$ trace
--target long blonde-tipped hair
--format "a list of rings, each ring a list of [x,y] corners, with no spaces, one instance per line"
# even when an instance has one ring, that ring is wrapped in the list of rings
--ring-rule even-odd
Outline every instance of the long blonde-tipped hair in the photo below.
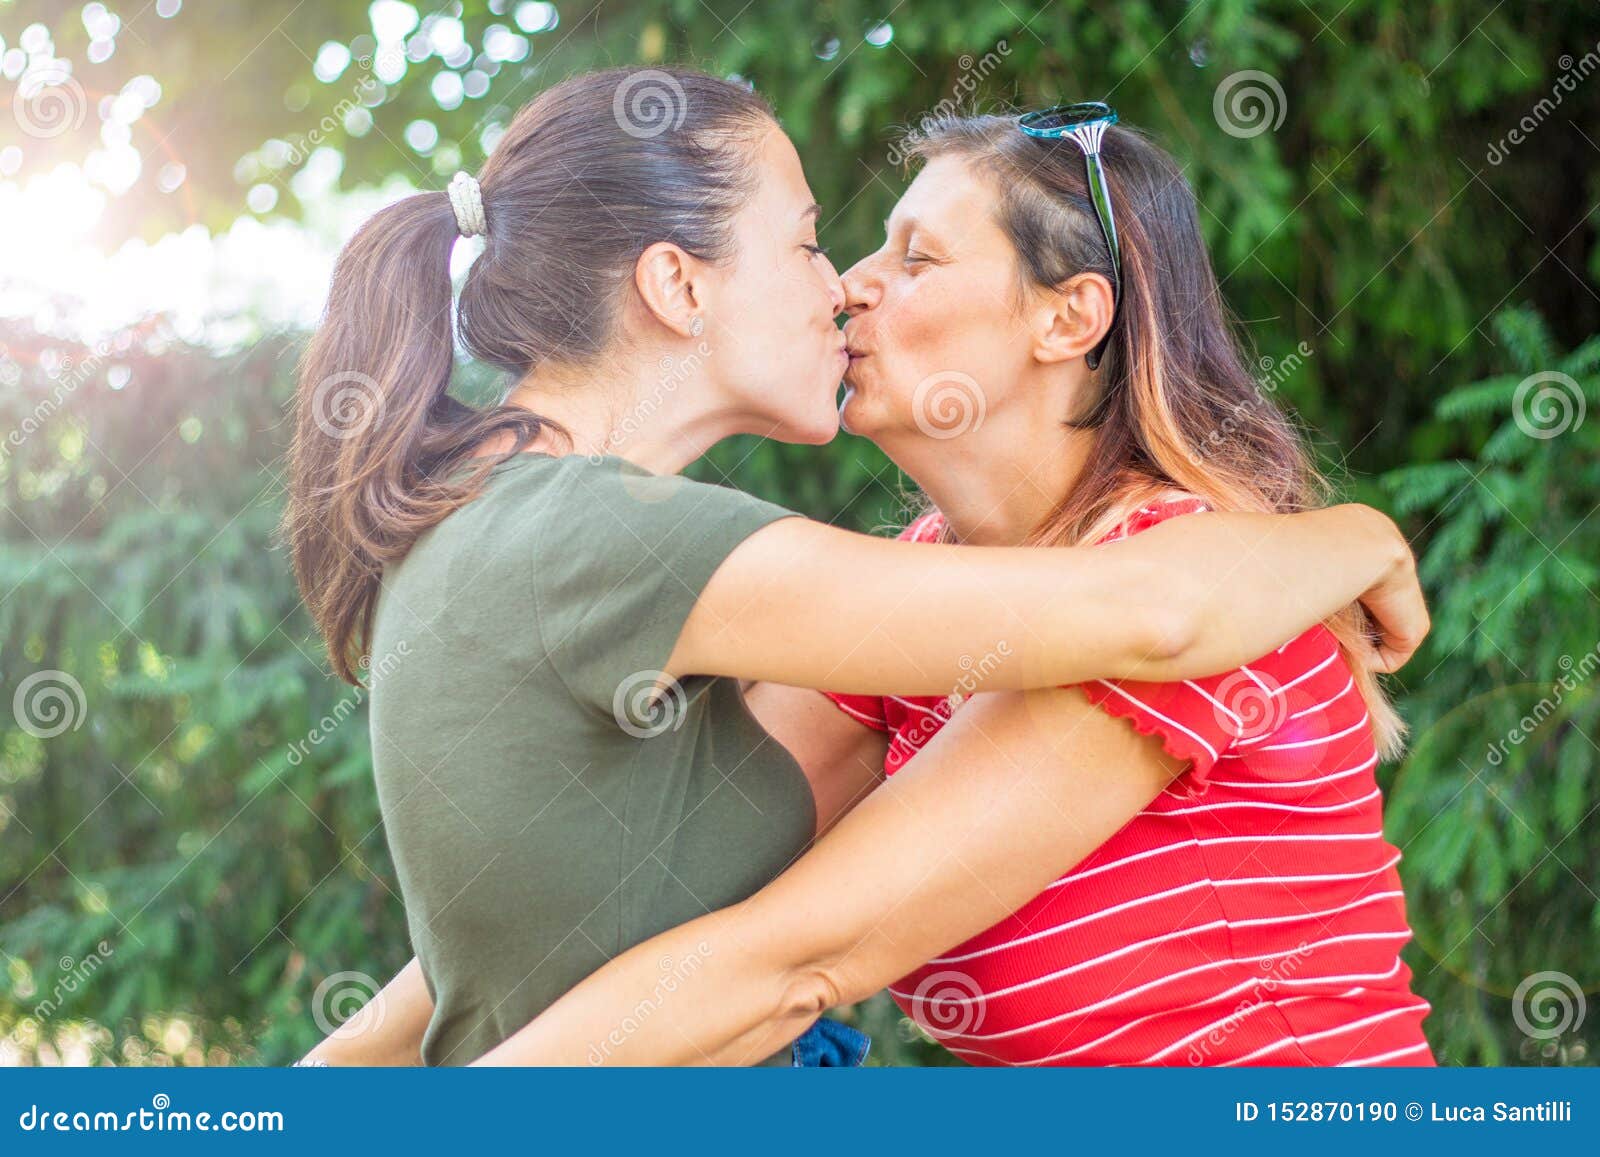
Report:
[[[1094,433],[1086,465],[1071,490],[1028,538],[1036,546],[1094,542],[1152,500],[1177,490],[1205,500],[1213,509],[1252,512],[1295,512],[1326,505],[1331,488],[1310,457],[1299,432],[1251,373],[1200,232],[1194,196],[1172,156],[1134,128],[1118,124],[1105,133],[1101,148],[1121,250],[1121,300],[1095,380],[1096,393],[1069,423]],[[992,182],[998,196],[998,221],[1016,249],[1020,287],[1056,287],[1083,271],[1112,275],[1110,254],[1090,197],[1083,154],[1071,141],[1040,140],[1018,131],[1014,116],[950,116],[925,123],[907,142],[904,153],[914,163],[945,155],[959,157]],[[1370,650],[1364,613],[1354,605],[1329,621],[1368,708],[1376,746],[1386,760],[1402,750],[1405,726],[1363,656]]]

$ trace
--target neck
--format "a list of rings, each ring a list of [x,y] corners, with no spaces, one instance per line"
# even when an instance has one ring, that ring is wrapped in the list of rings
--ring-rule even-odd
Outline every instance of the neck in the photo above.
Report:
[[[1094,433],[1063,426],[1057,408],[1037,405],[991,415],[977,429],[945,442],[922,436],[908,438],[906,447],[883,447],[940,509],[957,541],[973,545],[1013,546],[1022,544],[1072,490],[1085,468]]]
[[[541,366],[522,380],[506,399],[507,404],[524,407],[562,426],[572,438],[570,443],[553,435],[541,437],[529,448],[545,452],[619,456],[659,475],[678,473],[720,440],[742,431],[736,416],[719,406],[703,384],[703,346],[690,342],[679,349],[659,349],[622,361],[585,369]]]

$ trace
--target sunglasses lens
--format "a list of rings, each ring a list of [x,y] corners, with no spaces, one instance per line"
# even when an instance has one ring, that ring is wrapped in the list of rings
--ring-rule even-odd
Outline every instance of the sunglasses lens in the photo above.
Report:
[[[1066,130],[1104,119],[1110,114],[1109,106],[1098,102],[1086,102],[1060,106],[1026,115],[1021,122],[1029,128],[1043,132]]]

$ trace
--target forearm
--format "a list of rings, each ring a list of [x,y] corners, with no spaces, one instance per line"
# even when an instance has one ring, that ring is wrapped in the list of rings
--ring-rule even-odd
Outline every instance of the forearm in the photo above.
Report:
[[[1030,695],[979,696],[963,708],[909,766],[871,794],[789,871],[746,902],[677,927],[619,956],[482,1059],[483,1064],[735,1064],[756,1062],[793,1040],[830,1006],[857,1001],[1008,915],[1112,835],[1156,795],[1181,768],[1149,737],[1091,707],[1078,691],[1049,691]],[[669,992],[662,992],[661,960],[696,960],[696,968]]]
[[[420,1065],[422,1040],[434,1008],[418,959],[413,958],[367,1005],[312,1049],[304,1059],[308,1061],[324,1061],[331,1066],[399,1067]]]
[[[1158,580],[1148,585],[1136,570],[1126,596],[1134,602],[1155,599],[1167,606],[1167,622],[1175,637],[1163,653],[1135,659],[1134,667],[1111,674],[1160,682],[1218,673],[1257,658],[1350,605],[1383,581],[1404,571],[1411,557],[1389,521],[1367,507],[1347,505],[1292,515],[1218,513],[1172,520],[1105,550],[1150,551],[1152,558],[1169,560]]]
[[[953,690],[1022,690],[1071,684],[1094,678],[1172,679],[1214,673],[1256,658],[1359,598],[1380,617],[1394,670],[1426,632],[1426,615],[1416,583],[1382,580],[1411,559],[1392,522],[1364,507],[1338,507],[1296,515],[1221,513],[1172,520],[1122,543],[1057,549],[931,545],[877,540],[796,519],[781,520],[752,535],[716,570],[688,619],[665,669],[673,675],[710,674],[852,693],[946,694]],[[938,624],[937,629],[907,630],[907,624]]]

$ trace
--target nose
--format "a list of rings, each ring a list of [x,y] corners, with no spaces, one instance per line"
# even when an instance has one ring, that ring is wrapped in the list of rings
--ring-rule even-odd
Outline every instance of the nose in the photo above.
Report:
[[[846,271],[841,280],[844,293],[843,311],[851,318],[868,309],[875,307],[879,300],[881,289],[878,278],[874,275],[869,258],[860,261]]]
[[[839,275],[830,259],[823,255],[822,262],[824,273],[824,280],[833,314],[835,316],[844,310],[845,291]]]

